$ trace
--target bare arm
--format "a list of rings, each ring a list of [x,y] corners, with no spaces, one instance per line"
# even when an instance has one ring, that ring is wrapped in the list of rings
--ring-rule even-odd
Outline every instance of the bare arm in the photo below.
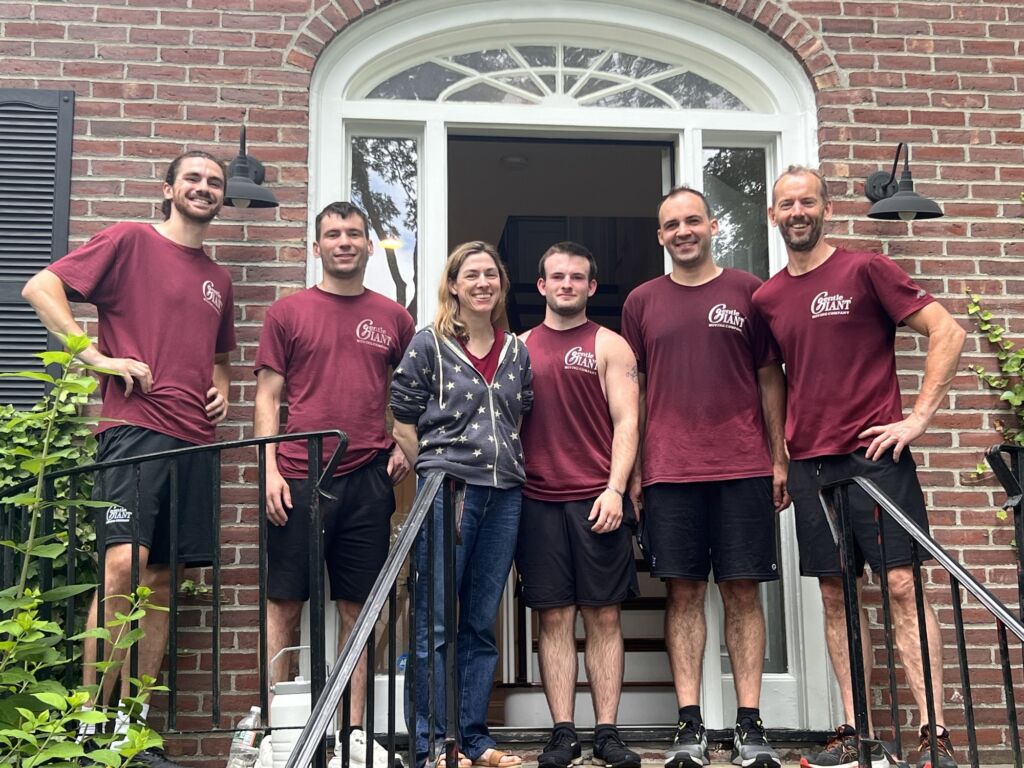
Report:
[[[613,429],[610,470],[607,489],[596,499],[588,519],[596,521],[591,529],[597,533],[615,531],[621,523],[623,495],[629,491],[629,483],[637,452],[639,412],[639,389],[635,355],[624,339],[609,332],[599,331],[597,339],[598,363]]]
[[[64,336],[71,334],[83,335],[83,329],[75,320],[65,292],[65,285],[56,274],[48,270],[42,270],[28,281],[22,291],[22,297],[31,305],[45,327],[53,333]],[[91,344],[78,356],[88,365],[103,369],[121,377],[125,386],[125,396],[131,396],[136,378],[143,392],[148,393],[152,387],[152,374],[148,365],[144,362],[128,358],[112,358],[102,354],[95,345]]]
[[[630,498],[639,522],[643,506],[642,489],[643,444],[646,422],[646,374],[636,372],[638,391],[638,439],[629,485]]]
[[[278,434],[280,429],[280,405],[285,383],[284,376],[270,368],[261,368],[257,375],[257,387],[255,397],[254,422],[254,436],[259,437],[274,436]],[[276,460],[276,444],[267,444],[266,449],[266,495],[268,520],[273,524],[280,526],[286,524],[288,511],[292,506],[290,490],[286,480],[280,474]]]
[[[780,364],[773,363],[758,369],[757,374],[762,413],[768,439],[773,468],[773,499],[776,510],[781,510],[790,504],[786,483],[789,459],[785,443],[786,397],[786,381]]]
[[[393,436],[396,442],[403,452],[408,461],[410,466],[415,466],[419,446],[416,426],[412,424],[408,424],[395,420],[393,428]]]
[[[217,353],[214,358],[213,379],[213,386],[207,392],[206,414],[208,419],[214,424],[218,424],[226,418],[228,410],[228,403],[231,373],[231,368],[229,358],[229,353]]]
[[[966,335],[965,331],[941,304],[933,302],[904,319],[905,324],[917,332],[929,338],[929,343],[922,385],[910,415],[900,421],[885,425],[872,426],[860,433],[861,438],[874,437],[866,453],[867,459],[876,459],[882,456],[889,448],[893,448],[893,460],[897,461],[904,449],[925,432],[936,412],[943,402],[957,370],[960,354]]]

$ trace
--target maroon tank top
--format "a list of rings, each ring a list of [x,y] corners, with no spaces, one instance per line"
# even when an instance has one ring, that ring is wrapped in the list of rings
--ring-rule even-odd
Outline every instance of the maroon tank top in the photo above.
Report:
[[[533,329],[526,342],[533,372],[534,407],[524,422],[522,439],[526,465],[526,483],[522,491],[528,497],[545,501],[570,501],[597,497],[607,486],[610,469],[612,424],[599,376],[595,344],[599,325],[589,321],[567,331],[556,331],[542,324]]]

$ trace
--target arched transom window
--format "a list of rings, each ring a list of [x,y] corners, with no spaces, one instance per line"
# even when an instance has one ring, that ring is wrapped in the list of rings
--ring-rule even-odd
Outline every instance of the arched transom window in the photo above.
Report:
[[[615,49],[564,45],[524,45],[505,46],[429,58],[383,80],[369,90],[366,98],[412,100],[625,108],[703,109],[748,111],[743,101],[724,87],[683,66]]]

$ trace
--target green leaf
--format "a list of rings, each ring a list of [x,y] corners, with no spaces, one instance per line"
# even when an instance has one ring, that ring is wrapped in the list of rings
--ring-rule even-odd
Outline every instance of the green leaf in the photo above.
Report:
[[[70,597],[84,593],[93,589],[98,585],[94,584],[75,584],[73,585],[67,585],[49,590],[39,595],[39,599],[44,602],[54,602],[64,600]]]
[[[36,380],[43,381],[51,384],[55,383],[55,378],[43,372],[29,371],[21,371],[17,372],[6,372],[0,373],[0,377],[26,378]]]
[[[72,355],[65,351],[47,351],[36,353],[33,355],[40,359],[47,365],[55,364],[63,367],[69,364],[72,359]]]
[[[55,558],[66,551],[67,547],[64,543],[53,543],[34,546],[30,547],[30,554],[35,557],[39,557],[49,559]]]
[[[91,342],[90,338],[84,334],[69,334],[63,338],[63,342],[68,351],[75,355],[79,354],[90,346]]]
[[[64,697],[53,693],[34,693],[34,697],[49,707],[63,712],[67,707],[67,702]]]
[[[11,728],[6,728],[4,729],[0,729],[0,736],[5,736],[12,739],[16,742],[21,741],[29,743],[34,747],[38,746],[37,740],[34,734],[24,730]]]
[[[98,724],[107,722],[109,720],[113,720],[115,716],[93,709],[87,709],[77,713],[69,718],[85,724]]]
[[[141,627],[137,627],[122,635],[114,644],[115,649],[128,649],[146,635],[144,631]]]
[[[116,751],[109,749],[95,749],[89,752],[89,759],[109,767],[110,768],[119,768],[122,762],[122,758]]]

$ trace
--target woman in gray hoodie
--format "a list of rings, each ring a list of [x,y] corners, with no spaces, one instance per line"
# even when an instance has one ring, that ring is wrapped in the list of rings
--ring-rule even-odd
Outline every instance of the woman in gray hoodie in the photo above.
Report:
[[[394,374],[391,390],[391,405],[395,418],[394,437],[420,476],[438,469],[467,483],[456,558],[456,585],[458,597],[457,665],[459,728],[460,767],[512,768],[522,762],[519,757],[499,751],[487,728],[486,718],[498,653],[494,629],[498,609],[515,550],[521,502],[520,489],[525,480],[523,456],[518,431],[521,418],[532,407],[531,371],[526,347],[514,335],[495,326],[503,316],[510,280],[494,246],[476,240],[459,246],[449,256],[439,290],[439,308],[433,324],[416,334]],[[413,648],[417,662],[410,695],[415,696],[417,765],[422,765],[429,755],[427,714],[430,698],[427,687],[428,631],[426,578],[416,581],[416,606]],[[438,732],[445,732],[445,692],[441,536],[437,535],[433,554],[435,582],[434,639],[435,666],[434,707]],[[416,543],[415,559],[418,573],[427,574],[428,554],[424,533]],[[440,490],[434,504],[435,531],[441,532],[443,504]]]

